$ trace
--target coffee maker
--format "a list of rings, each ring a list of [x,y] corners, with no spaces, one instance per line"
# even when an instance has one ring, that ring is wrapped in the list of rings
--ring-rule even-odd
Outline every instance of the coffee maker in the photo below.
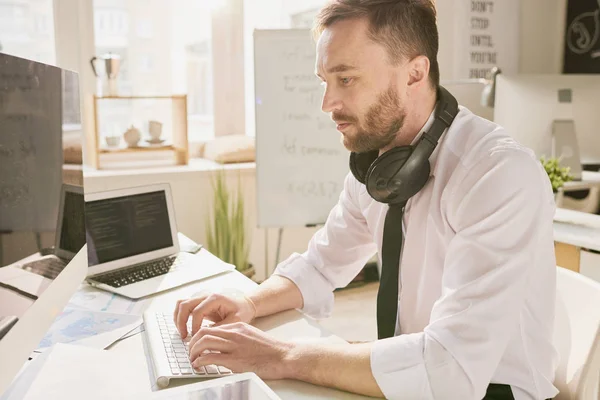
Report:
[[[117,96],[118,94],[117,78],[120,70],[121,62],[121,56],[110,52],[103,55],[92,57],[90,61],[94,74],[98,79],[98,95]],[[96,64],[99,60],[104,66],[103,71],[101,70],[99,75]]]

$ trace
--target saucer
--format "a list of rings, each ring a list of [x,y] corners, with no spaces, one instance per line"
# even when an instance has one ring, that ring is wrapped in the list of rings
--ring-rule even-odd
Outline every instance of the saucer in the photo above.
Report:
[[[146,139],[146,143],[147,142],[151,144],[160,144],[164,142],[166,140],[164,139]]]

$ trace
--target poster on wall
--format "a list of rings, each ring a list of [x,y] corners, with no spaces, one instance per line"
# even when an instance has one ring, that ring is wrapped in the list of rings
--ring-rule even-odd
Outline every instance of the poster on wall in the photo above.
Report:
[[[519,55],[520,0],[455,0],[455,30],[454,63],[455,79],[476,78],[487,78],[490,69],[497,65],[504,73],[518,73],[519,67]]]
[[[600,0],[569,0],[567,8],[563,69],[563,73],[600,73]]]

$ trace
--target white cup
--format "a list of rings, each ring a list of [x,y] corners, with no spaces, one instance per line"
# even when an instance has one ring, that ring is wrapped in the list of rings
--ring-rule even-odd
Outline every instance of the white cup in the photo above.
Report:
[[[151,120],[150,122],[149,120],[149,133],[151,138],[155,141],[159,140],[162,133],[162,125],[164,125],[160,122]]]

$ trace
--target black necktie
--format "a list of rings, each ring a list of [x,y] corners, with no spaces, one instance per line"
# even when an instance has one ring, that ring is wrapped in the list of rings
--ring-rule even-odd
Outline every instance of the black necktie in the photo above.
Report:
[[[403,239],[402,224],[402,220],[406,203],[390,205],[385,219],[384,228],[382,250],[382,269],[377,299],[377,315],[378,337],[380,339],[394,337],[398,309],[399,265]]]

